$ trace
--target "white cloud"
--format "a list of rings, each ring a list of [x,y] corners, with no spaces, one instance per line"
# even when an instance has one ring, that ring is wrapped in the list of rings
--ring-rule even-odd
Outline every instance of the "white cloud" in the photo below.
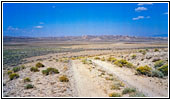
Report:
[[[138,3],[137,5],[139,6],[144,5],[153,5],[153,3]]]
[[[166,13],[162,13],[164,14],[168,14],[168,12],[164,12]]]
[[[16,28],[15,28],[11,26],[8,26],[7,30],[10,31],[15,31],[20,29]]]
[[[135,20],[144,19],[144,16],[139,16],[135,18],[132,18],[132,20]]]
[[[39,29],[43,28],[43,26],[36,26],[34,27]]]
[[[145,19],[145,18],[148,19],[150,18],[150,16],[146,16],[146,17],[143,16],[139,16],[131,19],[134,20]]]
[[[52,6],[52,8],[56,8],[56,6]]]
[[[135,8],[135,11],[142,11],[149,10],[147,8],[143,7],[137,7],[139,8]]]

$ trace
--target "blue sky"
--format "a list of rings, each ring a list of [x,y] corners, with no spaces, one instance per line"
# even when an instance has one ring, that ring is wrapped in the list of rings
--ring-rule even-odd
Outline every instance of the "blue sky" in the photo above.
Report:
[[[3,32],[4,36],[24,36],[37,37],[60,36],[71,36],[92,35],[122,35],[139,36],[168,37],[168,3],[3,3]]]

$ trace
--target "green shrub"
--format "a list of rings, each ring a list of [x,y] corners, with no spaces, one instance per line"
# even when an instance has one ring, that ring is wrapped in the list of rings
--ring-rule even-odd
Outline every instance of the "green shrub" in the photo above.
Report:
[[[69,82],[69,80],[66,75],[62,75],[64,76],[59,77],[60,82]]]
[[[25,89],[29,89],[34,88],[34,85],[30,84],[27,84],[25,87]]]
[[[22,66],[21,64],[20,69],[25,69],[26,68],[23,64]]]
[[[155,77],[163,78],[164,76],[165,75],[161,72],[157,70],[153,70],[152,73],[153,74],[150,76]]]
[[[13,73],[13,71],[9,70],[7,72],[8,76],[9,75]]]
[[[42,70],[42,74],[46,75],[50,75],[49,74],[48,70]]]
[[[118,61],[117,60],[117,59],[113,57],[109,57],[107,60],[107,61],[112,62]]]
[[[146,96],[142,93],[140,92],[136,92],[134,93],[129,95],[129,97],[144,97]]]
[[[96,57],[93,59],[97,60],[100,60],[100,57]]]
[[[110,92],[109,97],[121,97],[121,94],[119,93],[117,93],[113,92],[115,93],[111,93]]]
[[[9,75],[10,80],[16,79],[20,77],[19,76],[17,73],[13,73]]]
[[[31,82],[30,78],[26,77],[28,78],[24,78],[23,81],[26,82]]]
[[[16,67],[15,68],[14,66],[13,71],[16,72],[20,71],[20,67],[18,66]]]
[[[136,89],[134,88],[125,88],[122,92],[122,94],[126,94],[134,92],[136,92]]]
[[[156,48],[155,48],[154,52],[158,52],[160,50]]]
[[[164,65],[158,68],[159,72],[160,70],[166,77],[168,74],[168,64]]]
[[[154,68],[162,67],[160,66],[164,65],[164,61],[162,60],[158,60],[160,61],[156,61],[154,65],[156,67]]]
[[[84,64],[92,64],[92,61],[87,59],[83,59],[82,62]]]
[[[138,51],[144,55],[146,54],[146,50],[140,50]]]
[[[111,86],[111,89],[114,90],[120,90],[120,86],[119,85],[115,85],[115,84]]]
[[[32,67],[31,66],[30,71],[34,72],[38,72],[40,70],[36,67]]]
[[[36,67],[41,68],[39,67],[43,67],[45,66],[41,63],[39,61],[36,65]]]
[[[102,59],[101,57],[101,61],[105,61],[105,60],[104,56]]]
[[[147,75],[151,75],[151,70],[152,70],[149,66],[145,65],[146,66],[141,66],[136,69],[139,75],[140,74]]]
[[[59,73],[58,69],[52,68],[50,67],[45,70],[42,70],[42,74],[46,75],[53,74],[58,74]]]
[[[136,55],[134,53],[131,57],[133,58],[131,59],[135,59],[136,57]]]
[[[130,68],[133,68],[134,67],[133,64],[130,63],[123,59],[119,60],[118,60],[114,62],[114,64],[120,67],[124,67],[123,66]]]
[[[23,65],[15,67],[12,69],[14,72],[17,72],[23,69],[25,69],[25,66]]]

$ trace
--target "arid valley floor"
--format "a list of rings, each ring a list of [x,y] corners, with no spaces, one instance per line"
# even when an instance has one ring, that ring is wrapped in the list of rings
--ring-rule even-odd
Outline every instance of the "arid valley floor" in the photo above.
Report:
[[[168,69],[168,46],[167,42],[127,42],[85,42],[77,41],[71,42],[67,41],[63,42],[46,41],[42,42],[37,41],[33,42],[4,42],[3,51],[3,96],[6,97],[168,97],[168,72],[165,70]],[[40,67],[37,63],[39,63]]]

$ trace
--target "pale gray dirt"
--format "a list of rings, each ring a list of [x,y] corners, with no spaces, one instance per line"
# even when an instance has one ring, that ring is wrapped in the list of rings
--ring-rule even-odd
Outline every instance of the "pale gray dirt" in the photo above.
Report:
[[[78,94],[78,97],[105,97],[107,96],[100,86],[98,84],[93,78],[88,69],[86,68],[85,67],[80,61],[76,60],[71,63],[71,64],[73,72],[74,75],[73,75],[75,82],[76,90]]]
[[[104,70],[117,76],[118,78],[127,83],[127,84],[136,88],[141,92],[143,92],[146,96],[155,97],[167,97],[168,94],[167,85],[163,85],[167,83],[167,80],[165,79],[154,78],[150,77],[142,76],[135,75],[135,72],[132,70],[128,68],[121,68],[106,62],[98,60],[92,60],[93,63],[99,66]]]

